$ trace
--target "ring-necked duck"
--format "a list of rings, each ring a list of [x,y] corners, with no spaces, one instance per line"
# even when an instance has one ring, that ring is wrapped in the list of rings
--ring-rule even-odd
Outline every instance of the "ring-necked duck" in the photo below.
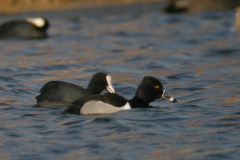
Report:
[[[85,89],[80,86],[73,84],[65,82],[59,81],[51,81],[47,83],[42,87],[40,91],[40,95],[36,97],[38,105],[40,108],[53,107],[67,105],[82,97],[92,95],[99,94],[105,89],[106,89],[111,93],[115,93],[114,89],[111,84],[111,76],[108,75],[103,73],[96,73],[92,78],[87,88],[88,89]]]
[[[25,20],[14,21],[10,21],[5,23],[0,26],[0,39],[16,38],[27,39],[37,39],[46,38],[48,37],[47,34],[46,30],[49,28],[49,23],[46,19],[41,17],[36,17],[38,18],[28,18]]]
[[[72,103],[65,111],[66,113],[81,114],[100,114],[117,112],[117,111],[129,109],[134,108],[153,108],[148,105],[148,104],[159,98],[167,100],[171,102],[175,103],[178,101],[172,97],[168,96],[168,95],[165,91],[160,81],[153,77],[149,76],[148,76],[143,79],[141,83],[138,87],[135,96],[130,100],[128,100],[121,96],[117,94],[102,94],[89,96],[81,98]]]

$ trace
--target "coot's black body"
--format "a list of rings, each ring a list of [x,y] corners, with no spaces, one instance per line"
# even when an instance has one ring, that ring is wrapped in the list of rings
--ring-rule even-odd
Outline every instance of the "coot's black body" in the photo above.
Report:
[[[88,89],[85,89],[80,86],[73,84],[65,82],[59,81],[51,81],[47,83],[42,87],[40,91],[40,95],[36,97],[39,108],[55,107],[59,106],[68,105],[72,102],[73,102],[79,98],[91,95],[99,94],[105,89],[107,89],[110,93],[114,93],[115,92],[111,84],[111,78],[109,75],[102,73],[96,73],[92,78],[87,88]]]
[[[49,22],[44,18],[40,18],[29,18],[25,21],[13,21],[7,22],[1,25],[0,28],[0,39],[8,39],[12,38],[21,39],[39,39],[46,38],[48,37],[47,32],[48,27],[49,29]]]

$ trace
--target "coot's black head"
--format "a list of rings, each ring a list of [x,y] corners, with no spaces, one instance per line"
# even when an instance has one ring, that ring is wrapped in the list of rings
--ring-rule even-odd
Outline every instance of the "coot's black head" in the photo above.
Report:
[[[163,87],[161,83],[158,79],[155,78],[150,76],[145,76],[141,83],[137,89],[136,94],[135,96],[144,100],[145,101],[149,103],[154,101],[159,98],[167,100],[172,102],[174,103],[178,102],[175,99],[169,96],[168,96]]]
[[[89,84],[87,89],[90,90],[94,91],[96,95],[97,94],[101,93],[104,89],[108,90],[108,92],[113,93],[115,93],[115,91],[113,87],[112,88],[111,80],[111,76],[108,75],[104,73],[99,73],[101,72],[97,73],[92,77],[92,78]]]
[[[27,18],[26,21],[33,24],[34,26],[42,30],[47,30],[48,29],[50,24],[49,24],[48,20],[42,17],[38,17],[34,18]]]

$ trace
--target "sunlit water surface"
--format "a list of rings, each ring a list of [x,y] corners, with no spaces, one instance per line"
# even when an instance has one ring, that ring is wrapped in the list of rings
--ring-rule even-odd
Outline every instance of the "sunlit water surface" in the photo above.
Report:
[[[0,155],[1,159],[105,159],[143,159],[186,160],[231,159],[238,160],[240,156],[240,53],[239,37],[234,24],[234,12],[218,12],[187,15],[168,15],[158,12],[149,12],[145,13],[131,13],[116,15],[80,16],[50,18],[49,40],[0,40],[0,111],[1,115],[0,122]],[[134,96],[136,88],[144,76],[153,76],[158,78],[163,84],[167,92],[178,100],[177,104],[159,100],[152,103],[157,109],[135,109],[123,111],[107,115],[81,115],[63,114],[62,112],[66,107],[46,109],[38,109],[33,107],[36,103],[35,96],[37,96],[41,87],[50,80],[61,80],[77,84],[86,87],[93,74],[100,71],[111,75],[113,79],[113,86],[117,92],[129,99]],[[8,17],[3,16],[5,21]]]

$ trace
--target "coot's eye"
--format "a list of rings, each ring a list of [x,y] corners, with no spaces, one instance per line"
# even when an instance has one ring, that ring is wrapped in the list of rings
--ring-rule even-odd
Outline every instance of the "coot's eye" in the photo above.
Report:
[[[103,80],[103,82],[106,82],[106,80]]]
[[[160,87],[157,85],[154,87],[158,89]]]

